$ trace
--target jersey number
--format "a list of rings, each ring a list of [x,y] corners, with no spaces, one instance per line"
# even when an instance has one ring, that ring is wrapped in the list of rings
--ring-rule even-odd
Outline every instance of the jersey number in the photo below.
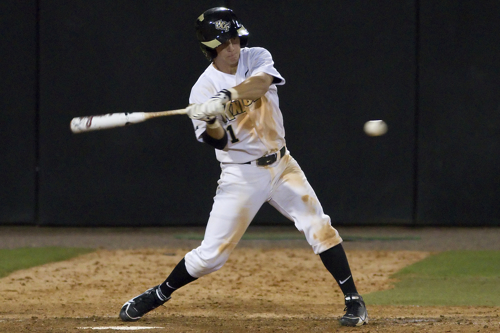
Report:
[[[228,131],[230,135],[231,139],[231,143],[235,143],[239,141],[239,139],[235,137],[235,135],[231,125],[230,124],[227,128]]]

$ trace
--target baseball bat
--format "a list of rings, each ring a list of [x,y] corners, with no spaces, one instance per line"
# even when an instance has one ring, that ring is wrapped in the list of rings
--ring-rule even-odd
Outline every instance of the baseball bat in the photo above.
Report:
[[[73,133],[79,133],[97,130],[108,129],[142,122],[152,118],[166,116],[182,114],[186,114],[186,109],[179,109],[177,110],[151,112],[142,112],[120,113],[113,113],[73,118],[70,123],[70,128]]]

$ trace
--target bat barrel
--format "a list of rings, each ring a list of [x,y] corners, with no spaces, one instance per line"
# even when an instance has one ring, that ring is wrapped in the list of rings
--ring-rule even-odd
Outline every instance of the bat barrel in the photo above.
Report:
[[[114,113],[102,115],[98,115],[85,117],[79,117],[73,118],[70,124],[70,128],[73,133],[78,133],[96,130],[106,129],[124,126],[131,124],[138,123],[146,120],[145,112],[135,112],[133,113]]]

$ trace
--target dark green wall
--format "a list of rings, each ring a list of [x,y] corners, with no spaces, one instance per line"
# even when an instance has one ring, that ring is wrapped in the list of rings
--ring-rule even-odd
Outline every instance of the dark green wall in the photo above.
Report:
[[[36,112],[37,102],[37,1],[0,1],[0,223],[33,224],[35,220],[36,202],[36,172],[37,148],[37,116]]]
[[[334,224],[467,225],[500,225],[498,190],[500,123],[499,6],[495,1],[384,1],[231,1],[232,7],[251,34],[248,46],[263,46],[272,52],[276,67],[287,80],[287,85],[279,87],[280,103],[285,121],[288,148],[301,165]],[[116,112],[169,110],[186,107],[191,87],[208,64],[198,48],[193,29],[195,18],[207,9],[230,1],[79,1],[43,0],[27,2],[9,0],[1,3],[2,48],[0,57],[2,161],[0,168],[3,186],[0,198],[0,223],[21,223],[69,226],[205,225],[220,171],[212,149],[196,142],[190,120],[183,116],[162,118],[123,128],[73,135],[69,130],[69,121],[77,116]],[[367,137],[361,127],[369,119],[385,119],[390,131],[382,137]],[[256,217],[255,224],[289,223],[267,204]]]
[[[418,160],[418,200],[417,215],[419,224],[474,225],[500,225],[500,19],[500,1],[433,1],[420,1],[419,67]]]

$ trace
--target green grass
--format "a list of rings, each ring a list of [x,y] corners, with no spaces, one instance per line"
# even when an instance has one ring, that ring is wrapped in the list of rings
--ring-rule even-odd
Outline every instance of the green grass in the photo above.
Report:
[[[305,239],[304,235],[299,232],[295,233],[284,233],[278,232],[280,233],[248,233],[243,235],[242,239],[245,240],[298,240]],[[203,240],[205,234],[201,233],[187,232],[189,233],[183,233],[174,235],[174,238],[178,239],[187,240]]]
[[[305,240],[305,236],[299,232],[293,233],[273,232],[268,233],[247,233],[243,235],[242,239],[245,240]],[[343,240],[347,242],[350,241],[385,241],[408,240],[419,240],[421,237],[405,236],[342,236]],[[187,240],[203,240],[204,234],[200,233],[189,232],[187,233],[174,234],[174,238],[178,239]]]
[[[458,306],[500,306],[500,251],[449,251],[432,256],[405,268],[392,276],[400,281],[395,284],[394,289],[367,294],[364,298],[367,303],[385,305],[427,305]]]
[[[0,278],[5,276],[17,270],[25,269],[36,266],[42,265],[47,263],[66,260],[80,255],[94,251],[94,249],[82,248],[47,247],[36,247],[32,248],[0,249]]]

